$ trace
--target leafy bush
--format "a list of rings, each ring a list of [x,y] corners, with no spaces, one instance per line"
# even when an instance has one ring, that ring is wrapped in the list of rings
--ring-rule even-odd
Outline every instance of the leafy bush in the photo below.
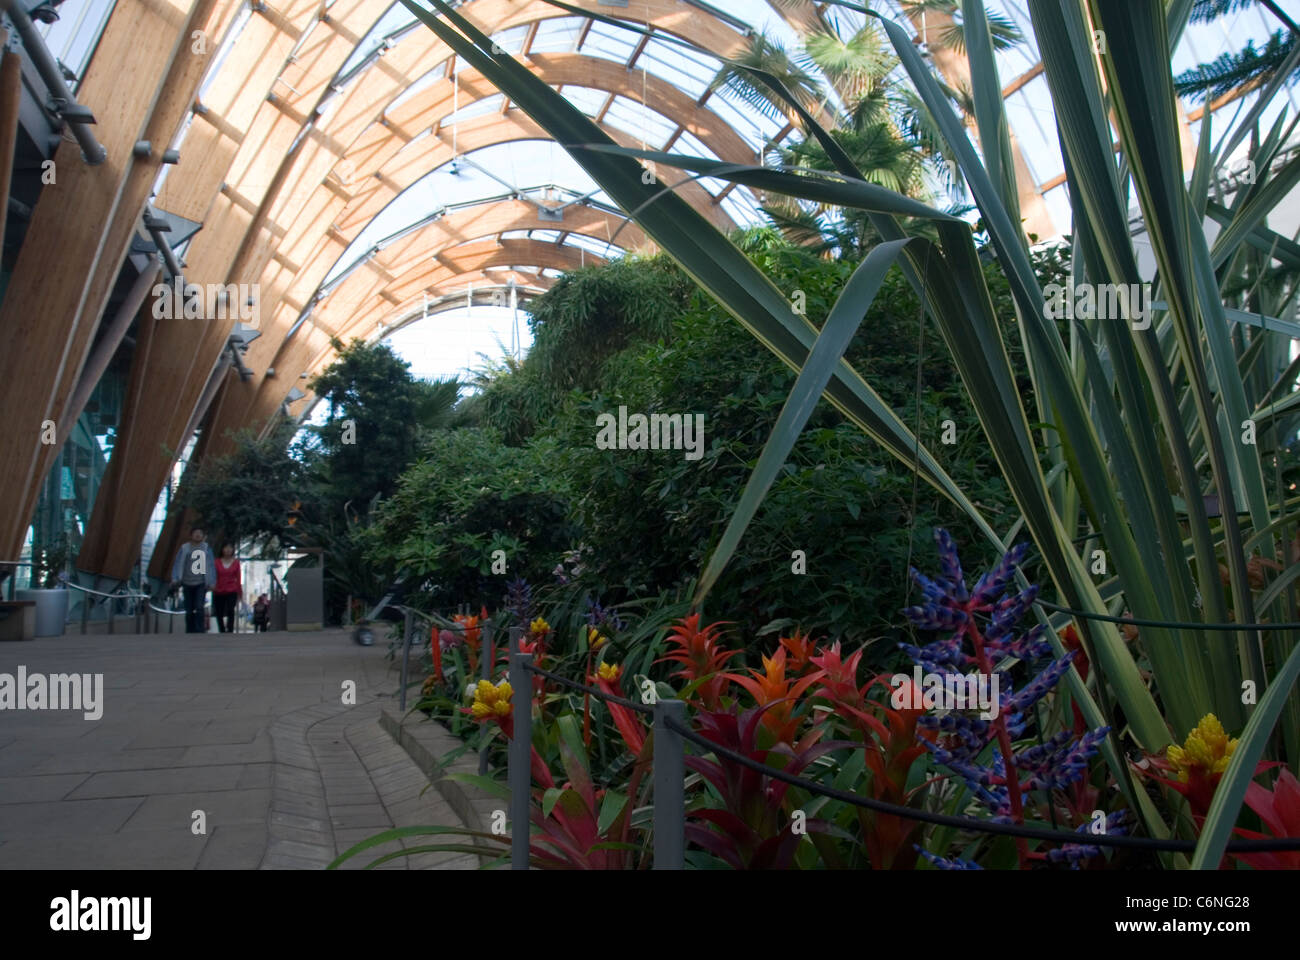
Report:
[[[371,559],[392,571],[405,570],[427,586],[422,603],[434,607],[458,601],[498,603],[506,577],[522,576],[537,581],[544,581],[573,536],[567,520],[568,492],[559,476],[548,464],[557,455],[553,445],[541,440],[524,447],[506,445],[497,430],[468,428],[431,432],[417,462],[399,477],[394,495],[378,506],[368,535]],[[505,570],[493,573],[493,553],[504,550]]]

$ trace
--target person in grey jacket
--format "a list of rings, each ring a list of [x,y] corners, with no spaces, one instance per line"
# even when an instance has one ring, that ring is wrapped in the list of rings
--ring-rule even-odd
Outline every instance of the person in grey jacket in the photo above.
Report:
[[[178,549],[172,568],[172,588],[179,584],[183,589],[185,600],[187,633],[205,633],[205,608],[207,591],[216,583],[216,570],[215,557],[201,527],[195,526],[190,533],[190,539]]]

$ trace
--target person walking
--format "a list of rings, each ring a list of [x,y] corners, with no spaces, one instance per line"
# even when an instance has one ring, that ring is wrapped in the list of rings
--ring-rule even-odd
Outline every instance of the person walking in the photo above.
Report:
[[[240,561],[234,556],[234,546],[227,542],[221,549],[221,556],[216,563],[216,579],[213,594],[213,607],[220,633],[234,633],[235,613],[242,585]]]
[[[201,527],[196,526],[191,529],[189,540],[178,549],[172,568],[172,587],[180,586],[184,594],[186,614],[186,633],[205,633],[205,606],[207,591],[216,584],[216,562]]]
[[[253,605],[253,623],[255,632],[266,632],[268,627],[270,603],[266,593],[261,593]]]

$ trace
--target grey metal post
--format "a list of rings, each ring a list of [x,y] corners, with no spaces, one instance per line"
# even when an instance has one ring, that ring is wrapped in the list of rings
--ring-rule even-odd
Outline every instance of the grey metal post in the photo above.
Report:
[[[509,678],[513,693],[513,738],[510,743],[508,757],[508,782],[510,794],[511,866],[512,870],[527,870],[529,866],[530,839],[531,735],[531,676],[526,668],[532,661],[532,655],[511,651]]]
[[[681,726],[685,727],[685,704],[679,699],[658,700],[654,705],[653,724],[653,798],[654,870],[681,870],[684,866],[685,774],[683,741],[680,735],[670,729],[665,721],[671,719]]]
[[[413,628],[413,614],[409,609],[405,611],[404,625],[403,648],[403,656],[401,668],[400,711],[405,714],[406,707],[408,660]]]
[[[491,682],[492,672],[492,653],[489,621],[485,621],[481,626],[480,643],[480,677]],[[486,776],[488,772],[488,759],[489,755],[488,742],[485,738],[479,753],[478,775]]]

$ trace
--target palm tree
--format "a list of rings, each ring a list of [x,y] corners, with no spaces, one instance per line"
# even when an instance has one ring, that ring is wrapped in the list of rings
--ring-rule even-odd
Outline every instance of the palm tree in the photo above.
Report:
[[[780,0],[779,7],[801,34],[798,50],[788,51],[779,40],[760,32],[751,37],[744,52],[717,72],[710,89],[725,89],[763,114],[797,127],[799,118],[773,89],[743,68],[757,68],[777,78],[828,130],[869,181],[910,196],[931,199],[925,176],[926,168],[955,201],[964,195],[960,179],[952,176],[945,142],[930,121],[928,112],[911,90],[894,81],[898,59],[875,21],[844,28],[808,0]],[[836,252],[858,258],[878,239],[865,213],[770,196],[761,209],[789,240],[824,253]],[[828,171],[835,168],[815,138],[788,144],[769,142],[765,150],[768,163],[788,168]],[[965,110],[973,112],[967,92],[948,89],[949,96]],[[1007,24],[1001,35],[1007,43],[1019,40],[1013,25]]]
[[[1300,78],[1300,67],[1288,62],[1300,37],[1300,28],[1270,0],[1259,1],[1287,27],[1271,34],[1262,49],[1256,50],[1252,40],[1237,52],[1226,51],[1214,60],[1182,72],[1175,79],[1175,91],[1189,100],[1216,99],[1237,89],[1249,90],[1267,84],[1281,69],[1288,72],[1286,83],[1290,85]],[[1252,5],[1256,0],[1196,0],[1189,18],[1192,22],[1207,23]]]

